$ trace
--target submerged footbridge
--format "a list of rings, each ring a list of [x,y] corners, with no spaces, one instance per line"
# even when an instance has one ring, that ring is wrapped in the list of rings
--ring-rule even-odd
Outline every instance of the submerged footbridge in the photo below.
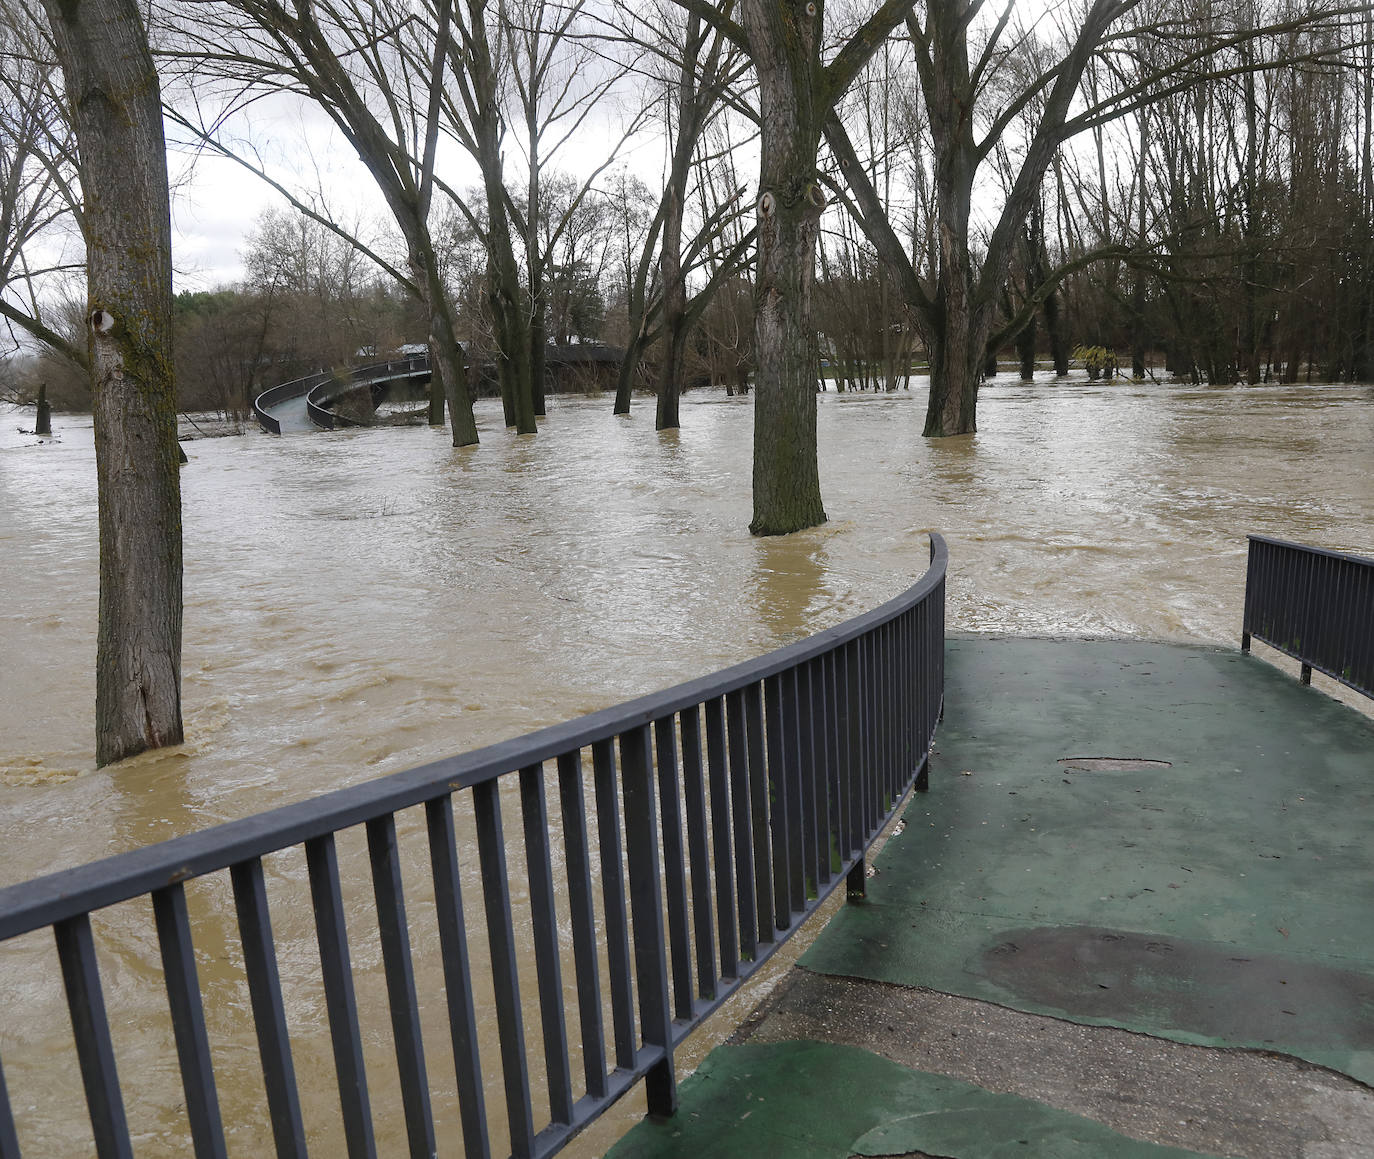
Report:
[[[324,371],[270,388],[254,400],[254,411],[264,431],[275,434],[364,425],[361,420],[340,409],[341,404],[355,403],[347,409],[355,414],[363,412],[358,403],[364,403],[369,414],[399,386],[427,382],[432,374],[428,353],[355,368],[351,371]]]

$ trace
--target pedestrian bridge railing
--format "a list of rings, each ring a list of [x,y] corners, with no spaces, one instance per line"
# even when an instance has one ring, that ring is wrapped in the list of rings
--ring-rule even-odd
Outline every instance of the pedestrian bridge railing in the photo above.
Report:
[[[429,377],[430,367],[428,355],[417,355],[401,359],[356,368],[338,379],[331,377],[311,387],[306,393],[307,414],[313,424],[329,431],[342,426],[356,426],[364,424],[337,412],[332,407],[343,397],[367,387],[373,389],[372,403],[374,407],[378,396],[377,389],[399,378]]]
[[[1309,683],[1314,669],[1367,696],[1374,697],[1374,560],[1259,536],[1250,535],[1242,639],[1242,650],[1249,650],[1252,636],[1301,662],[1301,681]]]
[[[865,854],[913,783],[922,788],[942,703],[946,545],[932,533],[930,570],[902,596],[843,625],[705,678],[503,743],[0,890],[0,939],[6,948],[55,955],[59,968],[5,992],[0,1080],[0,1159],[43,1135],[45,1107],[71,1079],[53,1079],[20,1029],[54,1005],[38,1034],[60,1035],[78,1063],[91,1133],[65,1153],[132,1154],[129,1100],[143,1100],[138,1057],[117,1059],[131,1024],[130,987],[142,985],[141,1010],[171,1020],[156,1066],[169,1093],[157,1129],[189,1140],[168,1152],[224,1156],[228,1132],[240,1153],[253,1128],[282,1157],[324,1153],[433,1155],[438,1141],[469,1156],[552,1154],[642,1079],[650,1114],[670,1115],[676,1107],[674,1048],[748,979],[842,881],[862,893]],[[33,940],[51,927],[56,947]]]
[[[261,427],[268,433],[281,434],[280,421],[271,412],[272,407],[289,400],[305,397],[308,416],[315,425],[331,430],[337,425],[358,425],[330,409],[332,403],[344,394],[395,379],[427,376],[430,372],[429,355],[423,354],[358,367],[346,372],[322,371],[269,388],[255,398],[253,408]]]

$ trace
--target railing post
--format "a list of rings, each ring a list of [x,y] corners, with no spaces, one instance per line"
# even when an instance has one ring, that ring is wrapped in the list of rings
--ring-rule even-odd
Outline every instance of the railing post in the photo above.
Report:
[[[863,901],[866,897],[867,865],[866,856],[861,855],[847,874],[845,887],[847,901],[854,902]]]
[[[668,1117],[676,1113],[677,1103],[667,965],[665,953],[658,838],[651,773],[652,759],[648,725],[622,735],[620,744],[623,781],[627,854],[642,1039],[646,1047],[661,1047],[664,1056],[645,1075],[647,1110],[652,1117]]]

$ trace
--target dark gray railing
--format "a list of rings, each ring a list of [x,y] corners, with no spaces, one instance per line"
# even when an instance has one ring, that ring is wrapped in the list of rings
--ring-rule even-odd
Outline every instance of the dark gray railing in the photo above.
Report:
[[[355,990],[381,986],[375,975],[352,968],[343,865],[364,831],[395,1064],[400,1113],[379,1121],[396,1132],[402,1119],[411,1156],[434,1154],[437,1110],[459,1125],[467,1156],[552,1154],[643,1077],[650,1113],[671,1114],[677,1106],[673,1048],[766,960],[841,881],[862,892],[865,853],[911,786],[924,787],[933,733],[943,705],[945,544],[931,535],[931,568],[911,590],[875,611],[749,663],[526,736],[0,891],[0,942],[51,926],[98,1156],[127,1156],[132,1147],[121,1086],[110,1024],[126,1025],[127,970],[108,1018],[91,914],[130,899],[151,898],[153,920],[120,906],[130,945],[147,944],[155,928],[184,1093],[184,1126],[198,1158],[225,1155],[225,1139],[192,931],[223,920],[231,895],[252,1031],[242,1001],[209,991],[217,1043],[226,1018],[240,1016],[243,1043],[256,1039],[261,1082],[249,1117],[269,1123],[278,1156],[305,1155],[306,1135],[291,1042],[304,1022],[299,943],[282,943],[294,966],[290,1001],[284,997],[270,908],[297,923],[306,906],[295,860],[303,846],[320,967],[341,1123],[350,1159],[378,1150],[362,1048],[386,1032],[364,1035]],[[28,1072],[15,1117],[0,1070],[0,1157],[10,1159],[58,1086]],[[431,1088],[422,1025],[416,978],[443,996],[454,1084]],[[23,989],[6,985],[4,1025],[10,1043],[52,981],[46,974]],[[503,825],[503,805],[519,797],[519,833]],[[464,918],[463,876],[483,903]],[[559,807],[550,809],[545,782],[552,761]],[[555,889],[554,856],[561,845],[564,881]],[[98,914],[102,948],[114,921]],[[479,922],[486,927],[487,954],[477,951]],[[496,1040],[479,1041],[479,1018]]]
[[[261,427],[268,433],[281,434],[280,422],[269,412],[271,407],[286,400],[306,396],[308,415],[315,424],[326,429],[333,429],[335,425],[357,425],[329,409],[329,405],[342,394],[366,384],[373,385],[400,377],[418,377],[430,373],[428,355],[417,355],[356,368],[339,379],[332,371],[319,372],[269,388],[254,399],[253,408]]]
[[[1374,696],[1374,560],[1352,555],[1250,535],[1241,649],[1248,651],[1253,637],[1300,661],[1302,683],[1309,683],[1314,669],[1368,696]]]
[[[335,411],[332,405],[344,396],[367,387],[373,390],[373,403],[375,407],[377,388],[398,378],[427,376],[430,372],[429,355],[418,355],[401,359],[360,367],[337,379],[330,377],[309,389],[306,395],[307,415],[316,426],[331,430],[337,427],[366,425]]]
[[[253,409],[264,431],[279,435],[281,431],[279,419],[269,413],[269,408],[287,400],[303,396],[313,387],[332,378],[330,372],[318,372],[299,379],[280,384],[265,391],[254,399]]]

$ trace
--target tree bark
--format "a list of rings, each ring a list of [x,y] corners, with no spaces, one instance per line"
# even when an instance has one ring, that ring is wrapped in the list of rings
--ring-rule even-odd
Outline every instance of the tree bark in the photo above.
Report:
[[[96,761],[100,767],[152,748],[181,742],[182,534],[172,350],[170,211],[159,83],[135,0],[43,0],[75,121],[88,259],[88,327],[92,369],[99,512],[100,586],[96,665]]]
[[[678,191],[675,187],[669,193],[665,208],[660,266],[663,286],[665,322],[665,352],[660,372],[656,412],[656,430],[679,428],[679,403],[684,366],[687,332],[686,321],[687,297],[681,262],[683,207]]]
[[[825,200],[818,183],[816,160],[824,112],[818,50],[821,37],[820,7],[797,0],[749,0],[740,8],[760,86],[761,164],[755,304],[755,409],[752,534],[785,534],[825,522],[816,452],[816,387],[819,365],[811,307],[817,233]]]

